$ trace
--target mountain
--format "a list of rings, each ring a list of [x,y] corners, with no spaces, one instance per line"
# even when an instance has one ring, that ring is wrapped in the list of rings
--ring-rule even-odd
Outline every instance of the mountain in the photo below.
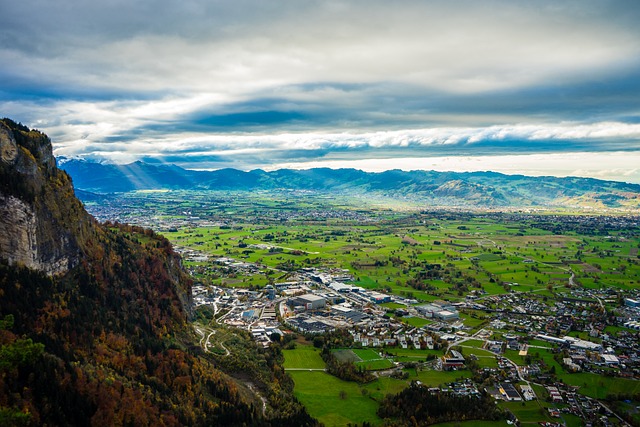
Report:
[[[469,172],[463,173],[449,172],[392,170],[379,173],[370,173],[352,169],[336,169],[320,168],[305,170],[278,170],[270,172],[255,170],[247,172],[233,169],[206,171],[187,170],[174,165],[159,165],[137,162],[126,165],[100,164],[77,159],[68,159],[60,166],[73,177],[74,186],[78,189],[100,193],[109,193],[145,189],[233,190],[244,191],[283,189],[348,193],[356,195],[371,194],[385,197],[407,199],[433,206],[486,207],[574,207],[636,209],[640,207],[640,185],[587,178],[530,177],[521,175],[506,175],[494,172]]]
[[[219,368],[222,364],[237,365],[230,354],[228,362],[216,360],[197,345],[190,324],[191,283],[169,241],[149,230],[119,224],[98,224],[85,210],[75,195],[69,174],[57,168],[48,136],[7,119],[0,121],[0,425],[257,425],[316,425],[292,394],[293,385],[277,362],[278,354],[258,349],[251,339],[238,332],[237,340],[260,368],[248,364],[232,367],[263,391],[264,401],[243,383]],[[151,176],[160,169],[137,164],[126,169]],[[182,184],[182,174],[173,177]]]
[[[21,263],[26,266],[49,273],[63,273],[78,263],[80,254],[87,242],[91,230],[92,220],[84,211],[82,205],[73,195],[70,179],[66,173],[57,169],[52,153],[51,141],[44,135],[5,121],[0,127],[0,171],[2,175],[0,183],[0,253],[4,254],[10,263]]]

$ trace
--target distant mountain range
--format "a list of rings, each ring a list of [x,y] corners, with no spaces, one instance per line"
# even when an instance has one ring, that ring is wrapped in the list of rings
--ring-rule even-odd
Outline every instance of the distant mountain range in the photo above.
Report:
[[[370,195],[414,201],[434,206],[487,207],[575,207],[640,209],[640,185],[587,178],[532,177],[520,175],[509,175],[493,172],[464,172],[406,171],[396,170],[374,173],[353,169],[338,169],[320,168],[304,170],[293,170],[285,169],[268,172],[261,170],[244,171],[233,169],[223,169],[212,171],[201,171],[189,170],[173,165],[151,164],[140,161],[124,165],[96,163],[84,160],[59,158],[59,166],[70,174],[76,189],[97,193],[109,193],[148,189],[249,191],[285,189],[360,195]]]

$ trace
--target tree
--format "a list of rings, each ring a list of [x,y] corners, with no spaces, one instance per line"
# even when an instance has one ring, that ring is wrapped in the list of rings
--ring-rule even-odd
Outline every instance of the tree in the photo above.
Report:
[[[324,345],[324,341],[325,343],[324,337],[320,335],[318,335],[313,338],[313,343],[314,347],[318,348],[322,348]]]

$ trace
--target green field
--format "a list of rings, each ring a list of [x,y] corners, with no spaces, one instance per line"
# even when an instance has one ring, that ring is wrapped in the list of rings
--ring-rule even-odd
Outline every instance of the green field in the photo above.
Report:
[[[381,421],[376,412],[378,405],[368,394],[363,394],[361,387],[356,383],[343,381],[323,372],[313,371],[290,371],[289,375],[293,378],[295,385],[294,394],[305,406],[311,415],[327,426],[345,426],[350,423],[360,424],[367,422],[378,425]]]
[[[409,325],[416,327],[421,327],[429,324],[433,322],[431,320],[419,317],[407,316],[409,317],[405,317],[397,318],[397,319]]]
[[[523,425],[530,424],[536,424],[539,422],[551,422],[554,420],[548,414],[548,412],[545,407],[541,406],[536,400],[526,402],[502,402],[499,406],[509,409],[518,419]]]
[[[354,349],[353,352],[355,354],[360,358],[360,361],[364,361],[377,360],[381,358],[380,354],[376,351],[371,349]]]
[[[601,399],[605,398],[610,394],[616,395],[620,394],[632,396],[637,395],[640,391],[640,381],[621,378],[609,377],[588,373],[568,373],[561,376],[562,381],[569,385],[578,386],[580,393],[595,398]]]
[[[370,349],[338,349],[333,351],[334,354],[338,360],[344,363],[349,362],[355,363],[358,366],[362,367],[367,370],[381,370],[390,368],[394,366],[393,362],[387,359],[381,357],[379,353]]]
[[[312,346],[306,346],[298,345],[295,349],[289,350],[282,350],[285,358],[284,367],[285,369],[290,368],[325,369],[325,363],[320,356],[320,350]]]
[[[415,378],[419,380],[424,384],[428,386],[435,387],[439,386],[462,379],[471,377],[471,372],[467,370],[457,371],[443,371],[425,370],[421,370],[415,373]],[[411,375],[409,379],[413,379]],[[413,374],[415,372],[409,371]]]
[[[444,220],[370,207],[366,214],[381,221],[338,220],[308,221],[301,215],[299,221],[290,221],[286,224],[273,220],[271,212],[312,209],[328,204],[348,212],[365,212],[358,206],[349,206],[348,200],[332,201],[325,199],[270,200],[257,195],[243,195],[247,200],[234,199],[234,209],[216,207],[220,218],[234,218],[231,226],[185,227],[167,235],[174,244],[207,253],[215,257],[232,257],[263,265],[268,268],[287,270],[317,265],[347,268],[356,277],[355,284],[367,288],[410,296],[426,302],[444,298],[454,301],[461,299],[469,288],[465,283],[477,283],[477,287],[490,295],[507,293],[511,288],[500,283],[517,283],[513,290],[544,293],[548,284],[562,286],[568,282],[570,267],[561,263],[579,254],[582,264],[571,263],[579,281],[590,287],[613,286],[623,289],[635,288],[640,282],[640,268],[637,263],[628,263],[634,245],[632,241],[608,237],[555,234],[546,229],[526,224],[526,218],[519,218],[519,223],[509,226],[487,218],[473,218],[465,220]],[[268,283],[267,276],[260,274],[226,277],[223,271],[209,268],[207,264],[188,261],[197,277],[206,278],[217,284],[247,287],[262,287]],[[426,289],[417,289],[409,285],[409,280],[422,270],[421,261],[445,266],[444,276],[428,282]],[[409,317],[404,320],[413,326],[423,326],[427,320]],[[386,303],[388,309],[402,308],[400,304]]]

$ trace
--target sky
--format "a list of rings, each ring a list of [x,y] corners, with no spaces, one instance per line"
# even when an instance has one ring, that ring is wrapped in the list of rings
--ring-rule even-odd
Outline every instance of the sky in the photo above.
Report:
[[[191,169],[262,169],[327,167],[351,167],[375,171],[390,169],[485,170],[528,175],[583,176],[640,183],[640,3],[636,0],[485,0],[357,1],[307,0],[273,1],[251,0],[105,0],[98,2],[79,0],[0,0],[0,114],[49,134],[56,155],[122,163],[138,160],[176,164]]]

